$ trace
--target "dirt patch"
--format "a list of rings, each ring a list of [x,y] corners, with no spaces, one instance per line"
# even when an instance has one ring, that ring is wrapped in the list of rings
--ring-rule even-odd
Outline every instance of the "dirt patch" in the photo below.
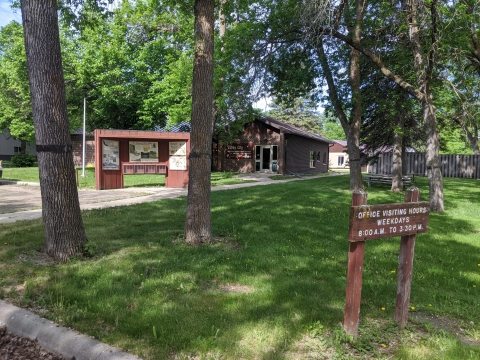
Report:
[[[253,291],[253,288],[249,286],[242,285],[236,284],[227,284],[223,285],[219,285],[218,287],[222,292],[231,293],[243,293],[247,294]]]
[[[219,284],[217,280],[213,280],[215,281],[207,282],[203,283],[202,288],[205,291],[215,290],[217,289],[225,293],[240,293],[246,294],[250,293],[254,291],[254,288],[250,286],[243,285],[237,284],[239,283],[233,284]]]
[[[442,330],[451,334],[457,336],[464,346],[473,346],[480,347],[480,341],[471,338],[467,335],[465,330],[462,326],[462,322],[459,320],[442,317],[433,315],[429,315],[421,312],[417,312],[413,315],[411,315],[411,319],[416,321],[420,323],[429,323],[437,329]]]
[[[42,348],[37,342],[29,339],[16,336],[8,332],[5,326],[0,326],[0,359],[17,360],[66,360],[65,358],[55,355],[44,350]]]

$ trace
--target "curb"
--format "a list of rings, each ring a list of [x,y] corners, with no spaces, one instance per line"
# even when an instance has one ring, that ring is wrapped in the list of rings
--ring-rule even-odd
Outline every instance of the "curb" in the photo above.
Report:
[[[38,341],[39,345],[45,350],[68,359],[83,360],[140,360],[140,358],[127,353],[70,329],[60,326],[29,311],[19,308],[0,299],[0,324],[4,324],[9,332],[20,337],[26,337],[34,341]]]
[[[30,182],[11,180],[4,180],[0,179],[0,185],[4,184],[5,185],[25,185],[36,186],[40,186],[40,183],[38,182]]]

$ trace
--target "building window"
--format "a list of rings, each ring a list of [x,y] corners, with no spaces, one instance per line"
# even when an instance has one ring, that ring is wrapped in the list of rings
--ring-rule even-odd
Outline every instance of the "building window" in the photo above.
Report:
[[[21,147],[14,147],[14,153],[20,153],[21,151]]]
[[[278,170],[278,147],[275,145],[273,145],[272,148],[272,172],[277,172]]]
[[[317,157],[316,159],[319,163],[321,159],[321,152],[317,152]]]
[[[344,166],[344,156],[338,156],[338,166]]]
[[[323,156],[323,164],[326,165],[327,163],[327,153],[324,153]]]
[[[310,151],[310,168],[315,168],[315,151]]]

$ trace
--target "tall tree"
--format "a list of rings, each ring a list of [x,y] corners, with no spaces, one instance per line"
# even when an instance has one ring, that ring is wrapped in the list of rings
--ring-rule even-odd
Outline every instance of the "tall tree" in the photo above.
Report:
[[[32,107],[38,156],[45,241],[45,253],[62,262],[82,253],[87,240],[81,215],[76,182],[69,128],[61,53],[56,0],[21,0],[21,5]]]
[[[193,75],[191,129],[189,165],[189,178],[185,230],[185,242],[196,245],[202,243],[212,242],[210,203],[211,180],[210,182],[212,147],[213,123],[213,113],[214,45],[214,0],[195,0],[194,8],[195,22],[194,28],[195,38],[195,49]]]
[[[302,98],[298,98],[294,100],[293,104],[289,104],[276,99],[271,103],[269,105],[270,109],[265,114],[281,121],[295,126],[307,131],[320,135],[325,136],[323,128],[323,125],[326,119],[320,115],[316,107],[316,103],[310,99]]]
[[[436,58],[439,39],[439,27],[443,19],[438,16],[438,1],[435,0],[427,4],[416,0],[407,0],[399,6],[391,5],[391,12],[401,12],[403,20],[403,28],[408,29],[408,36],[412,55],[410,59],[414,69],[416,86],[408,82],[405,78],[394,72],[394,68],[385,63],[380,55],[383,50],[389,50],[389,47],[378,44],[370,47],[367,42],[360,38],[343,34],[342,30],[328,24],[317,28],[318,35],[332,37],[342,41],[363,54],[376,64],[382,73],[416,98],[421,106],[426,137],[426,161],[430,192],[430,205],[431,211],[438,212],[444,211],[443,182],[439,160],[439,134],[437,125],[435,105],[433,101],[432,82],[436,68]],[[357,8],[362,8],[363,0],[356,0]],[[426,34],[422,34],[422,30],[426,30]],[[329,12],[325,12],[325,17]],[[420,23],[421,18],[424,22]]]
[[[348,61],[343,60],[342,64],[348,68],[348,82],[344,85],[343,89],[347,88],[347,91],[343,90],[343,99],[342,95],[342,88],[338,85],[342,82],[335,79],[333,60],[328,54],[329,39],[323,37],[323,31],[318,29],[317,15],[311,11],[318,5],[313,1],[306,5],[303,10],[305,21],[304,35],[306,39],[316,45],[317,54],[328,88],[329,99],[333,109],[341,124],[346,136],[350,167],[350,189],[353,190],[364,187],[361,171],[360,154],[360,131],[362,122],[363,102],[361,71],[361,53],[355,48],[349,48]],[[347,38],[361,41],[365,14],[365,2],[357,1],[352,9],[348,9],[348,3],[341,2],[335,8],[335,19],[326,21],[335,29],[344,28],[348,33]],[[347,55],[344,51],[342,58],[345,59]],[[325,23],[325,18],[320,21]]]

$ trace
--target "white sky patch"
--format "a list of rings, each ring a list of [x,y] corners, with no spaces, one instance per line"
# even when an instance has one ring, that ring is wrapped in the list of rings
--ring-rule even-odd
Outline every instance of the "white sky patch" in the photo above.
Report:
[[[11,2],[8,0],[0,0],[0,27],[2,27],[6,25],[12,21],[12,20],[16,20],[17,22],[21,23],[21,13],[20,9],[13,9],[9,6],[11,6]]]
[[[256,108],[263,110],[261,111],[266,111],[270,110],[270,107],[267,105],[271,102],[271,98],[262,98],[255,102],[253,103],[253,107]]]

